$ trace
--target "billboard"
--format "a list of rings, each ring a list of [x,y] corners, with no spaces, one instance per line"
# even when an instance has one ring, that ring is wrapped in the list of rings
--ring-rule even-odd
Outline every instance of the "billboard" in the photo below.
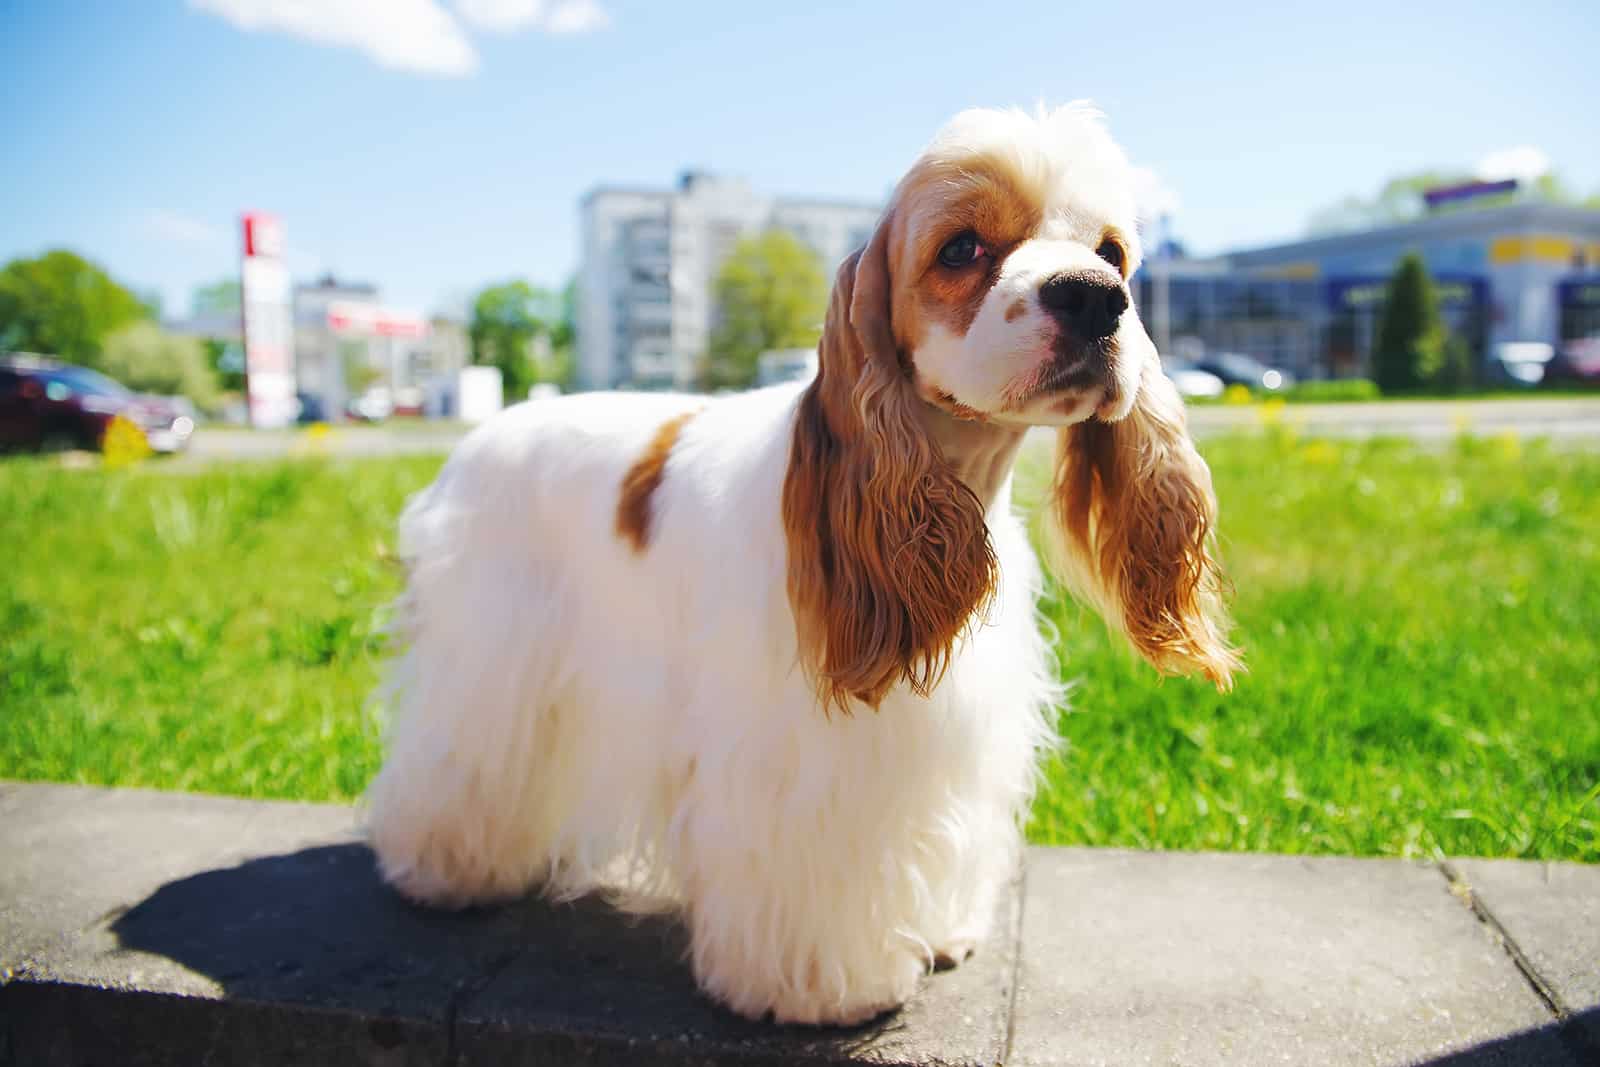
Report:
[[[1331,277],[1326,284],[1327,305],[1330,312],[1355,311],[1378,311],[1384,301],[1390,278],[1380,275]],[[1487,281],[1481,276],[1444,273],[1431,276],[1437,300],[1441,310],[1483,308],[1487,303]]]
[[[283,260],[282,226],[276,217],[254,211],[243,215],[243,253],[241,277],[246,394],[250,423],[259,428],[281,427],[293,423],[299,411],[296,398],[291,295],[288,273]]]

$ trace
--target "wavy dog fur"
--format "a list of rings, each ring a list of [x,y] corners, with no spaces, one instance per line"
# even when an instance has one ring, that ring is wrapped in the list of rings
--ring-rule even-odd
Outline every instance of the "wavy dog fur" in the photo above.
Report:
[[[1011,507],[1011,468],[1029,426],[1056,426],[1061,444],[1047,540],[1054,565],[1161,670],[1198,670],[1224,686],[1234,668],[1210,533],[1216,512],[1209,479],[1126,288],[1140,255],[1127,162],[1090,110],[1071,106],[1046,113],[971,111],[955,117],[909,170],[866,247],[838,270],[813,383],[713,397],[602,392],[514,406],[472,432],[400,518],[400,551],[409,569],[385,691],[391,718],[384,766],[368,790],[367,829],[384,877],[408,898],[449,908],[537,893],[561,899],[599,890],[629,909],[670,909],[687,925],[689,964],[702,991],[740,1014],[801,1023],[856,1023],[906,1002],[935,961],[959,962],[985,939],[999,891],[1015,873],[1040,753],[1051,747],[1062,687],[1034,611],[1044,581],[1023,522]],[[1107,309],[1095,336],[1041,294],[1065,280]]]
[[[1051,568],[1080,595],[1090,600],[1151,664],[1167,674],[1197,671],[1226,691],[1242,663],[1226,636],[1230,625],[1224,606],[1225,582],[1214,553],[1215,498],[1209,469],[1195,450],[1186,431],[1182,399],[1157,366],[1145,366],[1137,400],[1128,417],[1116,423],[1088,421],[1057,431],[1056,483],[1047,515]]]
[[[788,595],[793,606],[803,660],[816,681],[824,708],[850,713],[851,697],[876,709],[890,688],[902,681],[923,697],[942,677],[956,639],[993,594],[999,571],[979,499],[955,474],[919,426],[889,327],[887,253],[890,213],[864,251],[847,259],[837,274],[819,350],[819,375],[801,398],[783,493],[783,524],[789,548]]]

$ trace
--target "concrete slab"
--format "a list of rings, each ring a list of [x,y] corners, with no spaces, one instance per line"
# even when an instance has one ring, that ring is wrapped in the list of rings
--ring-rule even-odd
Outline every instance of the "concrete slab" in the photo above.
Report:
[[[1012,1064],[1396,1064],[1438,1061],[1460,1064],[1578,1063],[1547,1009],[1473,914],[1451,895],[1441,872],[1430,866],[1392,861],[1211,854],[1141,853],[1099,850],[1033,850],[1029,860]]]
[[[1588,957],[1596,927],[1593,869],[1466,862],[1459,867],[1573,1013],[1561,1026],[1494,937],[1433,867],[1386,861],[1033,849],[1026,891],[1001,900],[995,939],[961,969],[934,976],[907,1010],[856,1031],[823,1031],[743,1023],[700,998],[682,961],[683,934],[671,921],[623,919],[597,901],[443,914],[410,907],[380,884],[350,809],[152,792],[0,783],[0,1064],[451,1064],[685,1064],[1432,1063],[1456,1065],[1600,1062],[1585,1027],[1600,1019]],[[1010,936],[1021,925],[1026,949],[1019,962]]]
[[[1472,897],[1510,941],[1509,950],[1520,955],[1560,1011],[1569,1015],[1587,1034],[1587,1041],[1600,1063],[1600,867],[1566,863],[1466,859],[1451,861],[1449,868],[1470,891]]]
[[[140,1062],[132,1050],[150,1048],[150,1062],[321,1063],[329,1047],[346,1048],[376,1062],[443,1063],[448,1042],[444,1026],[453,996],[504,949],[514,919],[428,915],[406,906],[378,882],[369,852],[355,841],[353,810],[337,806],[267,803],[186,794],[7,784],[0,793],[0,854],[19,858],[0,875],[0,949],[9,981],[0,995],[17,1062]]]
[[[198,858],[220,864],[263,851],[280,850],[352,833],[355,823],[351,808],[297,804],[262,804],[244,799],[138,790],[118,790],[43,783],[0,782],[0,854],[12,859],[0,865],[0,973],[18,963],[20,956],[46,948],[44,942],[74,936],[118,906],[131,905],[170,881],[193,872]]]
[[[559,907],[532,900],[504,908],[445,914],[409,906],[381,884],[347,807],[253,802],[184,794],[0,783],[0,855],[16,860],[0,865],[0,1063],[106,1063],[317,1064],[335,1060],[374,1064],[651,1063],[755,1062],[992,1064],[1001,1059],[1009,1015],[1018,890],[1002,900],[995,941],[961,969],[932,977],[914,1006],[871,1027],[848,1031],[795,1030],[742,1022],[700,998],[681,959],[681,932],[665,919],[634,922],[591,900]]]
[[[1015,967],[1014,942],[1020,894],[1015,884],[999,903],[991,940],[959,968],[929,976],[919,994],[903,1011],[848,1031],[745,1022],[699,996],[684,958],[686,941],[680,926],[659,919],[623,920],[592,901],[547,913],[531,941],[537,948],[519,956],[480,992],[461,1004],[457,1027],[458,1046],[464,1063],[535,1067],[664,1065],[739,1064],[814,1065],[852,1063],[986,1066],[1003,1062]]]
[[[1600,1006],[1600,867],[1577,864],[1465,859],[1449,863],[1557,995],[1567,1009],[1575,1012]]]

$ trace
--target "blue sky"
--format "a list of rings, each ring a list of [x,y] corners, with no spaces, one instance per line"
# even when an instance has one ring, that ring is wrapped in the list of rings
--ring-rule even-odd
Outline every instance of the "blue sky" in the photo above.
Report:
[[[0,0],[0,260],[66,245],[101,262],[127,284],[161,291],[169,310],[185,309],[192,286],[236,273],[238,212],[252,207],[281,215],[296,276],[328,271],[378,283],[390,303],[422,310],[459,308],[478,285],[514,276],[559,284],[577,262],[577,199],[597,182],[666,185],[687,165],[742,174],[762,189],[804,195],[880,198],[942,120],[962,107],[1094,98],[1158,194],[1176,201],[1175,232],[1206,253],[1297,236],[1310,212],[1348,193],[1370,193],[1388,175],[1433,165],[1471,168],[1495,152],[1548,161],[1581,193],[1600,191],[1600,21],[1582,3],[1274,5],[975,2],[749,4],[616,0]]]

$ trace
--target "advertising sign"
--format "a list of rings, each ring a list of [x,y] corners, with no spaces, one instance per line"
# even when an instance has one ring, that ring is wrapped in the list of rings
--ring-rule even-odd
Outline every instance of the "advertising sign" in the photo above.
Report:
[[[427,336],[429,329],[427,321],[418,315],[386,308],[370,303],[351,301],[334,301],[328,305],[326,317],[329,329],[337,335],[392,337],[417,339]]]
[[[246,392],[250,423],[259,428],[281,427],[292,423],[297,416],[291,296],[288,272],[283,260],[282,226],[274,216],[261,213],[248,213],[243,216],[243,255],[241,277]]]
[[[1334,313],[1345,311],[1378,311],[1383,303],[1390,279],[1381,275],[1330,278],[1327,284],[1327,307]],[[1484,277],[1452,274],[1433,275],[1436,297],[1441,309],[1468,308],[1483,307],[1487,301],[1487,283]]]

